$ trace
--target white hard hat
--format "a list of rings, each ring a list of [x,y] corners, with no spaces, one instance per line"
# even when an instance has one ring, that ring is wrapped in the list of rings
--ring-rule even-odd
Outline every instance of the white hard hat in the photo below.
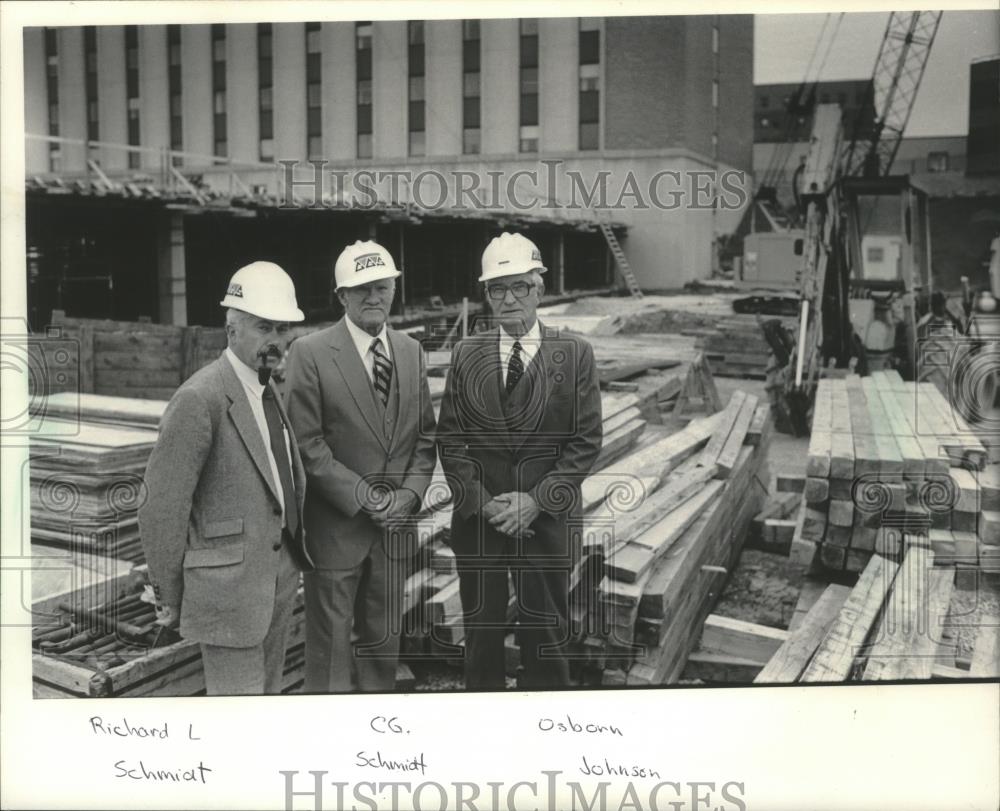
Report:
[[[364,285],[379,280],[399,277],[400,273],[396,268],[393,258],[387,250],[375,242],[370,241],[358,241],[346,247],[339,256],[335,265],[335,277],[336,289]]]
[[[534,270],[543,273],[547,270],[542,264],[540,251],[533,242],[519,233],[505,233],[492,240],[485,250],[482,257],[482,273],[478,281],[483,282],[502,277],[522,274]]]
[[[298,308],[293,281],[285,271],[275,263],[264,261],[256,261],[239,269],[232,277],[225,297],[219,304],[224,307],[236,309],[267,320],[285,322],[297,322],[305,320],[303,312]]]

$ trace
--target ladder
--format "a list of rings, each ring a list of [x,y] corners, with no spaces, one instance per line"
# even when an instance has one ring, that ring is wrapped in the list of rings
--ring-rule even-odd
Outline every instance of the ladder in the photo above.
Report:
[[[599,220],[598,224],[618,267],[619,271],[627,286],[631,295],[637,299],[643,299],[643,294],[625,255],[610,225],[605,220]]]

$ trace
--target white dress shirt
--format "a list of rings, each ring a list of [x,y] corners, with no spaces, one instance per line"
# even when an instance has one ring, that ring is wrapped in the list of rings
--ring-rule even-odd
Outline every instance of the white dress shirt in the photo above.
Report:
[[[378,336],[373,336],[356,325],[346,314],[344,318],[349,333],[361,359],[370,380],[374,383],[374,355],[371,351],[371,346],[376,337],[381,340],[383,351],[387,358],[392,358],[386,325],[384,323]]]
[[[506,385],[510,359],[513,353],[513,345],[516,340],[522,345],[520,354],[525,373],[539,348],[541,340],[539,324],[537,318],[532,327],[521,338],[515,338],[508,333],[501,324],[500,328],[499,351],[503,373],[503,383]]]
[[[246,392],[250,407],[263,440],[275,489],[282,497],[282,527],[286,526],[284,507],[284,499],[277,465],[271,448],[270,435],[264,410],[262,399],[264,388],[259,382],[257,372],[241,361],[228,346],[224,354],[235,371]],[[287,427],[283,425],[283,431],[289,463],[289,470],[293,469],[289,444],[289,437]]]

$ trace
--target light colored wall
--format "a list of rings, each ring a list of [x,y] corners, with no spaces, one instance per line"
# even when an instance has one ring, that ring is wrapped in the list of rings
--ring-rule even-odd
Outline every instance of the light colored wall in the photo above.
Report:
[[[539,75],[540,147],[543,151],[556,150],[576,150],[578,146],[579,99],[579,47],[578,32],[579,23],[577,18],[556,18],[540,20]]]
[[[230,24],[226,26],[227,56],[226,80],[227,84],[227,128],[228,152],[234,161],[257,161],[259,157],[259,103],[258,99],[257,34],[256,24]],[[186,83],[183,90],[186,95],[188,89]]]
[[[322,24],[323,55],[322,60],[322,79],[324,103],[322,115],[323,129],[324,156],[333,163],[345,159],[353,159],[356,154],[356,73],[355,30],[353,22],[327,22]]]
[[[307,149],[305,23],[283,23],[273,25],[274,81],[274,112],[275,160],[305,160]]]
[[[425,93],[426,155],[456,155],[462,153],[462,26],[460,20],[444,20],[425,22]]]
[[[169,97],[167,35],[165,25],[139,26],[139,48],[140,64],[139,69],[140,91],[140,134],[142,145],[159,148],[169,148]],[[154,152],[142,155],[143,166],[152,169],[159,169],[162,156]]]
[[[97,31],[98,65],[98,104],[101,141],[127,144],[127,114],[124,30],[123,26],[98,26]],[[125,169],[128,164],[127,154],[121,150],[103,148],[100,152],[100,161],[103,169]]]
[[[86,139],[86,106],[83,37],[83,29],[79,27],[58,29],[58,49],[59,69],[58,76],[59,98],[59,136],[67,138]],[[77,145],[64,144],[61,146],[63,171],[82,171],[85,167],[85,148]]]
[[[182,55],[182,126],[184,151],[204,155],[211,155],[213,151],[213,128],[211,69],[211,42],[209,25],[186,25],[181,27]],[[184,166],[197,165],[195,160],[185,157]]]
[[[24,125],[26,133],[44,136],[48,134],[47,89],[45,77],[44,33],[42,28],[25,28],[23,35],[24,61]],[[26,140],[25,170],[27,175],[47,172],[49,168],[48,159],[48,146],[44,141]]]
[[[514,19],[495,19],[481,21],[482,53],[482,98],[481,102],[482,150],[483,155],[516,153],[518,148],[519,118],[519,36],[518,20]]]
[[[408,147],[407,128],[407,101],[408,97],[407,68],[407,25],[405,21],[380,21],[373,24],[373,157],[377,159],[407,156]]]

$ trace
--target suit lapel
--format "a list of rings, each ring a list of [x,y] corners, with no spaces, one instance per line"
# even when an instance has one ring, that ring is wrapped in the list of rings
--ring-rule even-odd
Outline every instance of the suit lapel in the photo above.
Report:
[[[250,406],[247,393],[227,358],[223,356],[218,360],[224,390],[230,402],[229,415],[260,474],[279,503],[281,499],[277,490],[277,484],[273,482],[266,448],[261,433]]]
[[[503,408],[501,389],[503,372],[499,352],[499,329],[497,328],[476,337],[478,342],[476,353],[471,361],[466,363],[475,373],[466,379],[469,390],[467,394],[470,403],[482,402],[490,428],[494,428],[499,436],[509,445],[511,441]]]
[[[388,450],[387,443],[382,427],[376,417],[380,413],[369,378],[346,325],[342,320],[331,329],[331,345],[334,363],[338,368],[362,416],[381,445]]]
[[[405,422],[419,395],[416,383],[419,376],[419,358],[417,370],[411,369],[410,358],[401,336],[395,330],[387,330],[387,335],[391,351],[391,360],[393,367],[393,380],[398,393],[398,406],[393,433],[390,442],[389,450],[395,447],[400,435],[404,433]]]

